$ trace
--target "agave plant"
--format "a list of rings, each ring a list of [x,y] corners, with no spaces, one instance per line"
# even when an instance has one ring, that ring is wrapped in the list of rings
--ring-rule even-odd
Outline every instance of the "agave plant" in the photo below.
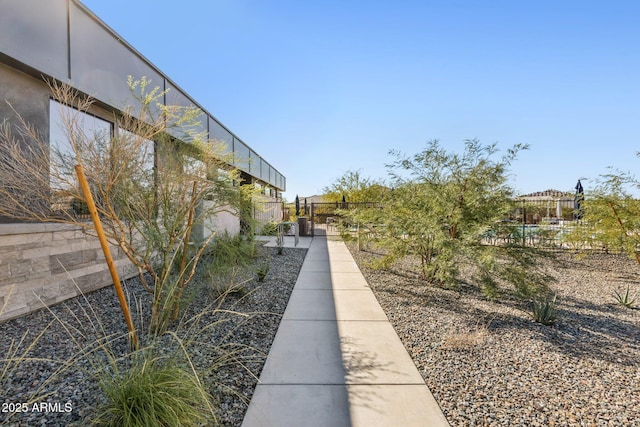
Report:
[[[631,297],[630,293],[630,289],[629,285],[627,285],[626,292],[622,293],[623,292],[614,291],[614,295],[618,303],[619,304],[625,307],[629,308],[633,308],[633,307],[635,303],[635,297]]]
[[[555,308],[556,298],[556,294],[550,300],[549,298],[543,299],[534,299],[532,305],[532,314],[535,321],[544,325],[550,325],[554,323],[556,319],[556,312]]]

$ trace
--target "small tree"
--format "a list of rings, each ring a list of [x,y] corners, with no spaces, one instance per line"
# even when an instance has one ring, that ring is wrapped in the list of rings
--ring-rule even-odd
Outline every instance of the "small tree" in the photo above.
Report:
[[[527,294],[542,283],[542,276],[530,273],[534,261],[529,250],[513,245],[499,246],[486,244],[486,236],[491,232],[498,232],[505,226],[502,221],[513,208],[513,191],[507,184],[508,168],[519,152],[528,146],[514,145],[503,157],[495,159],[498,150],[495,144],[483,146],[478,140],[466,140],[464,154],[449,153],[435,140],[430,142],[425,150],[411,157],[392,150],[395,159],[388,167],[393,183],[393,189],[385,200],[382,212],[375,210],[372,214],[384,221],[379,244],[388,251],[381,264],[387,265],[406,255],[418,255],[421,261],[421,276],[428,281],[443,284],[456,281],[461,266],[467,264],[474,266],[477,280],[486,290],[497,289],[496,276],[516,284],[517,289]]]
[[[640,182],[635,177],[628,173],[613,170],[610,174],[602,175],[593,190],[588,194],[583,203],[583,218],[582,225],[576,228],[569,238],[572,242],[586,242],[587,247],[602,247],[609,250],[622,252],[634,259],[640,264],[640,214],[640,202],[632,193],[633,189],[640,189]]]
[[[120,249],[138,270],[143,285],[153,296],[150,330],[156,334],[164,331],[172,314],[176,316],[183,289],[193,280],[198,262],[214,233],[207,235],[205,228],[208,219],[224,211],[243,213],[251,199],[252,189],[248,186],[239,186],[239,173],[228,166],[228,156],[220,142],[207,140],[204,134],[197,132],[201,111],[196,108],[165,106],[159,102],[165,94],[156,87],[149,90],[149,80],[133,81],[130,77],[129,84],[137,105],[124,108],[121,114],[114,117],[115,135],[88,132],[82,121],[83,114],[91,108],[94,100],[79,95],[67,85],[50,83],[53,96],[63,107],[60,112],[65,141],[47,141],[28,123],[20,117],[16,126],[4,122],[0,131],[0,215],[28,221],[56,222],[76,225],[95,235],[93,223],[84,220],[83,198],[73,167],[79,163],[85,171],[108,240]],[[146,281],[145,271],[152,281]]]
[[[362,176],[359,170],[355,171],[349,170],[340,177],[331,185],[323,189],[323,196],[326,201],[341,201],[343,196],[348,203],[374,202],[380,201],[387,189],[383,184],[378,181]]]

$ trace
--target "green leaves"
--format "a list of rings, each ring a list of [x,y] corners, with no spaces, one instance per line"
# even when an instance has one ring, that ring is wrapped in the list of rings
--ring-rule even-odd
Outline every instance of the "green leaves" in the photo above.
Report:
[[[555,309],[556,297],[554,294],[553,298],[541,299],[534,299],[532,303],[532,314],[535,321],[544,325],[550,325],[554,323],[556,319],[556,311]]]
[[[630,296],[630,287],[631,286],[627,285],[626,292],[622,292],[614,291],[614,295],[618,304],[625,307],[629,308],[633,308],[633,307],[635,303],[635,297]]]

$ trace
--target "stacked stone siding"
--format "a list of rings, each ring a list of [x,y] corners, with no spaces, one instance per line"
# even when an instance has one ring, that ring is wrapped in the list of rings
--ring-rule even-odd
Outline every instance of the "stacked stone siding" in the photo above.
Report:
[[[98,239],[87,234],[80,228],[66,225],[50,224],[0,224],[0,310],[0,322],[65,300],[112,284],[110,275]],[[119,248],[113,246],[112,253],[122,279],[131,276],[134,271],[130,263],[123,255]]]

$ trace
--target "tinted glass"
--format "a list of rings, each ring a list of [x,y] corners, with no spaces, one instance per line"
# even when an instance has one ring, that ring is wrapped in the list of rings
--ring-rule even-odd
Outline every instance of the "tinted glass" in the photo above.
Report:
[[[219,141],[225,144],[225,152],[231,153],[233,150],[233,138],[230,132],[229,132],[213,118],[209,117],[209,139],[213,141]]]
[[[195,108],[200,112],[194,121],[182,126],[176,126],[170,122],[169,133],[181,140],[187,142],[197,138],[204,139],[208,139],[208,116],[197,107],[188,97],[172,84],[167,82],[166,86],[168,90],[165,96],[165,105],[172,107],[178,107],[175,111],[176,115],[175,118],[179,119],[183,118],[188,109]]]
[[[248,147],[238,139],[234,138],[233,147],[234,145],[234,165],[239,169],[246,172],[249,172],[249,165],[250,151]],[[257,176],[256,173],[252,175]]]
[[[53,204],[52,209],[57,210],[70,208],[71,199],[57,199],[55,190],[61,190],[67,188],[71,185],[76,185],[77,181],[74,168],[76,151],[81,151],[83,146],[94,146],[98,140],[105,144],[110,140],[112,127],[110,122],[106,121],[51,100],[50,105],[50,172],[50,184],[53,191]],[[71,141],[68,130],[71,123],[73,123],[75,139]]]
[[[132,76],[134,80],[139,80],[144,76],[151,81],[149,89],[156,87],[164,88],[164,80],[158,73],[132,50],[126,44],[88,15],[71,0],[70,19],[71,78],[77,88],[112,106],[120,108],[126,105],[135,105],[134,101],[127,83],[128,76]]]
[[[68,79],[67,17],[67,0],[50,0],[35,2],[19,0],[5,0],[0,3],[0,51],[43,72],[64,80]]]

